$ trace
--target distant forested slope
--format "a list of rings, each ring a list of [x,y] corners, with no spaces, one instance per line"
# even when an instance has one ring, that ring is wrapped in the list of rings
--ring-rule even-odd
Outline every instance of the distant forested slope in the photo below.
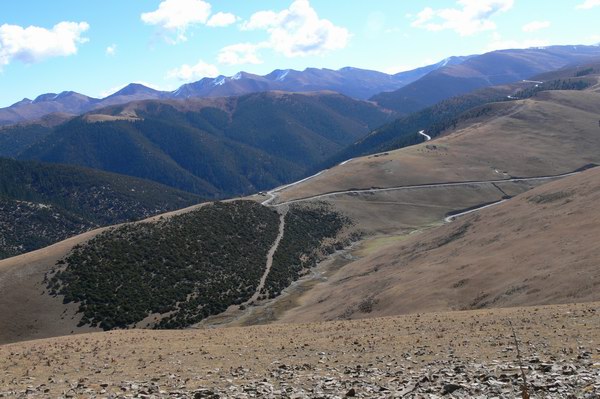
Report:
[[[48,164],[30,161],[19,161],[0,158],[0,259],[37,249],[96,227],[140,219],[163,212],[188,206],[202,201],[200,197],[149,181],[75,166]]]

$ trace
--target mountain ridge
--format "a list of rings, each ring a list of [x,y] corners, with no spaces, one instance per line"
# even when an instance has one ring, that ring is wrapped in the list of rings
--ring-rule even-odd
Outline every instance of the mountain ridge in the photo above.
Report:
[[[393,92],[379,94],[370,98],[382,106],[396,111],[402,114],[408,114],[415,112],[451,97],[486,87],[511,83],[565,67],[575,63],[586,63],[596,59],[600,59],[600,46],[549,46],[543,48],[515,49],[494,51],[471,57],[459,64],[449,65],[436,69],[419,79]]]
[[[461,94],[474,89],[496,84],[507,83],[515,79],[524,79],[538,73],[550,71],[576,61],[568,52],[593,53],[599,46],[551,46],[543,48],[500,50],[480,55],[452,56],[433,64],[402,72],[391,74],[352,67],[346,67],[335,70],[324,68],[307,68],[302,71],[291,69],[277,69],[263,76],[241,71],[232,76],[220,75],[214,78],[203,78],[195,82],[186,83],[171,92],[152,89],[139,83],[132,83],[104,98],[95,98],[71,91],[41,94],[32,100],[26,98],[0,110],[0,126],[35,120],[55,112],[75,116],[92,110],[133,101],[156,99],[181,99],[197,97],[222,97],[242,95],[254,92],[278,90],[296,92],[331,90],[359,99],[370,99],[387,108],[403,113],[413,112],[453,95]],[[505,72],[506,78],[500,79],[496,76],[486,76],[479,64],[483,58],[501,58],[508,53],[513,53],[515,65],[521,65],[521,70]],[[546,57],[546,62],[527,60],[527,52],[541,54]],[[503,63],[487,60],[485,66]],[[600,57],[600,49],[596,55]]]
[[[174,100],[147,100],[112,106],[77,117],[50,130],[26,126],[21,129],[8,129],[2,137],[15,151],[6,155],[18,158],[79,165],[149,179],[210,198],[218,198],[255,192],[299,178],[309,168],[391,118],[390,113],[369,102],[355,100],[337,93],[312,93],[262,92],[235,97],[208,99]],[[35,140],[28,146],[15,139],[26,132]]]
[[[4,108],[0,108],[0,126],[37,119],[51,113],[59,112],[67,114],[77,115],[107,106],[142,100],[175,99],[183,99],[199,97],[222,97],[243,95],[254,92],[279,90],[293,92],[331,90],[359,99],[366,99],[379,92],[393,90],[411,82],[431,71],[450,63],[459,63],[470,57],[450,57],[435,64],[393,74],[351,67],[345,67],[338,70],[323,68],[307,68],[302,71],[291,69],[277,69],[263,76],[241,71],[230,77],[222,75],[214,78],[203,78],[197,81],[184,84],[172,92],[156,90],[139,83],[132,83],[104,98],[95,98],[71,91],[41,94],[33,100],[24,99]]]

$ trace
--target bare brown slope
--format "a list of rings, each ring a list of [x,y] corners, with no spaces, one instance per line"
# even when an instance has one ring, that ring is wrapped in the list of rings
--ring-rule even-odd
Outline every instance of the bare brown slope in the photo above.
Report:
[[[493,105],[489,116],[472,121],[447,135],[429,142],[383,154],[355,159],[343,165],[335,167],[315,178],[280,193],[281,200],[300,198],[327,192],[357,188],[381,187],[454,181],[497,179],[510,176],[536,176],[556,174],[572,171],[588,163],[600,163],[600,129],[598,122],[600,111],[600,93],[593,91],[554,91],[541,93],[533,99]]]
[[[309,321],[369,317],[419,312],[594,301],[600,299],[600,245],[597,239],[600,235],[600,169],[593,170],[544,185],[497,206],[460,218],[455,222],[419,235],[414,235],[399,244],[393,244],[347,266],[303,297],[300,306],[286,314],[282,321]]]
[[[443,397],[520,397],[516,357],[509,324],[511,320],[519,336],[529,383],[535,387],[535,397],[591,397],[600,392],[597,365],[600,355],[596,349],[600,340],[600,303],[577,305],[486,310],[296,325],[278,325],[238,328],[174,331],[118,331],[32,341],[0,346],[0,397],[158,397],[199,398],[292,397],[346,397],[352,387],[357,398],[442,397],[444,384],[460,384],[461,388],[456,394]],[[195,393],[202,389],[211,389],[215,395]]]

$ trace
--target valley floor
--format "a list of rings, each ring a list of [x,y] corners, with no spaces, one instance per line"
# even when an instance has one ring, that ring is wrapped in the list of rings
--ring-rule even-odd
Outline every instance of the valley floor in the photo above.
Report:
[[[0,346],[0,397],[188,397],[192,398],[243,397],[320,397],[324,398],[361,397],[520,397],[520,374],[510,320],[519,340],[527,379],[532,397],[577,397],[596,398],[600,393],[600,303],[594,303],[407,315],[398,317],[302,324],[286,324],[233,328],[174,331],[117,331],[38,340]]]

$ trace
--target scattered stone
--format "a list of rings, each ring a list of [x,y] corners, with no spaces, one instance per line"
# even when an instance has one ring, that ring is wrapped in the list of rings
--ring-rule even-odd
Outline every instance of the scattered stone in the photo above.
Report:
[[[448,383],[450,384],[445,384],[442,389],[442,395],[445,395],[450,394],[462,388],[462,387],[463,386],[452,383]]]
[[[203,390],[197,391],[194,395],[194,399],[219,399],[220,397],[221,396],[215,393],[211,390],[205,389],[207,390]]]

